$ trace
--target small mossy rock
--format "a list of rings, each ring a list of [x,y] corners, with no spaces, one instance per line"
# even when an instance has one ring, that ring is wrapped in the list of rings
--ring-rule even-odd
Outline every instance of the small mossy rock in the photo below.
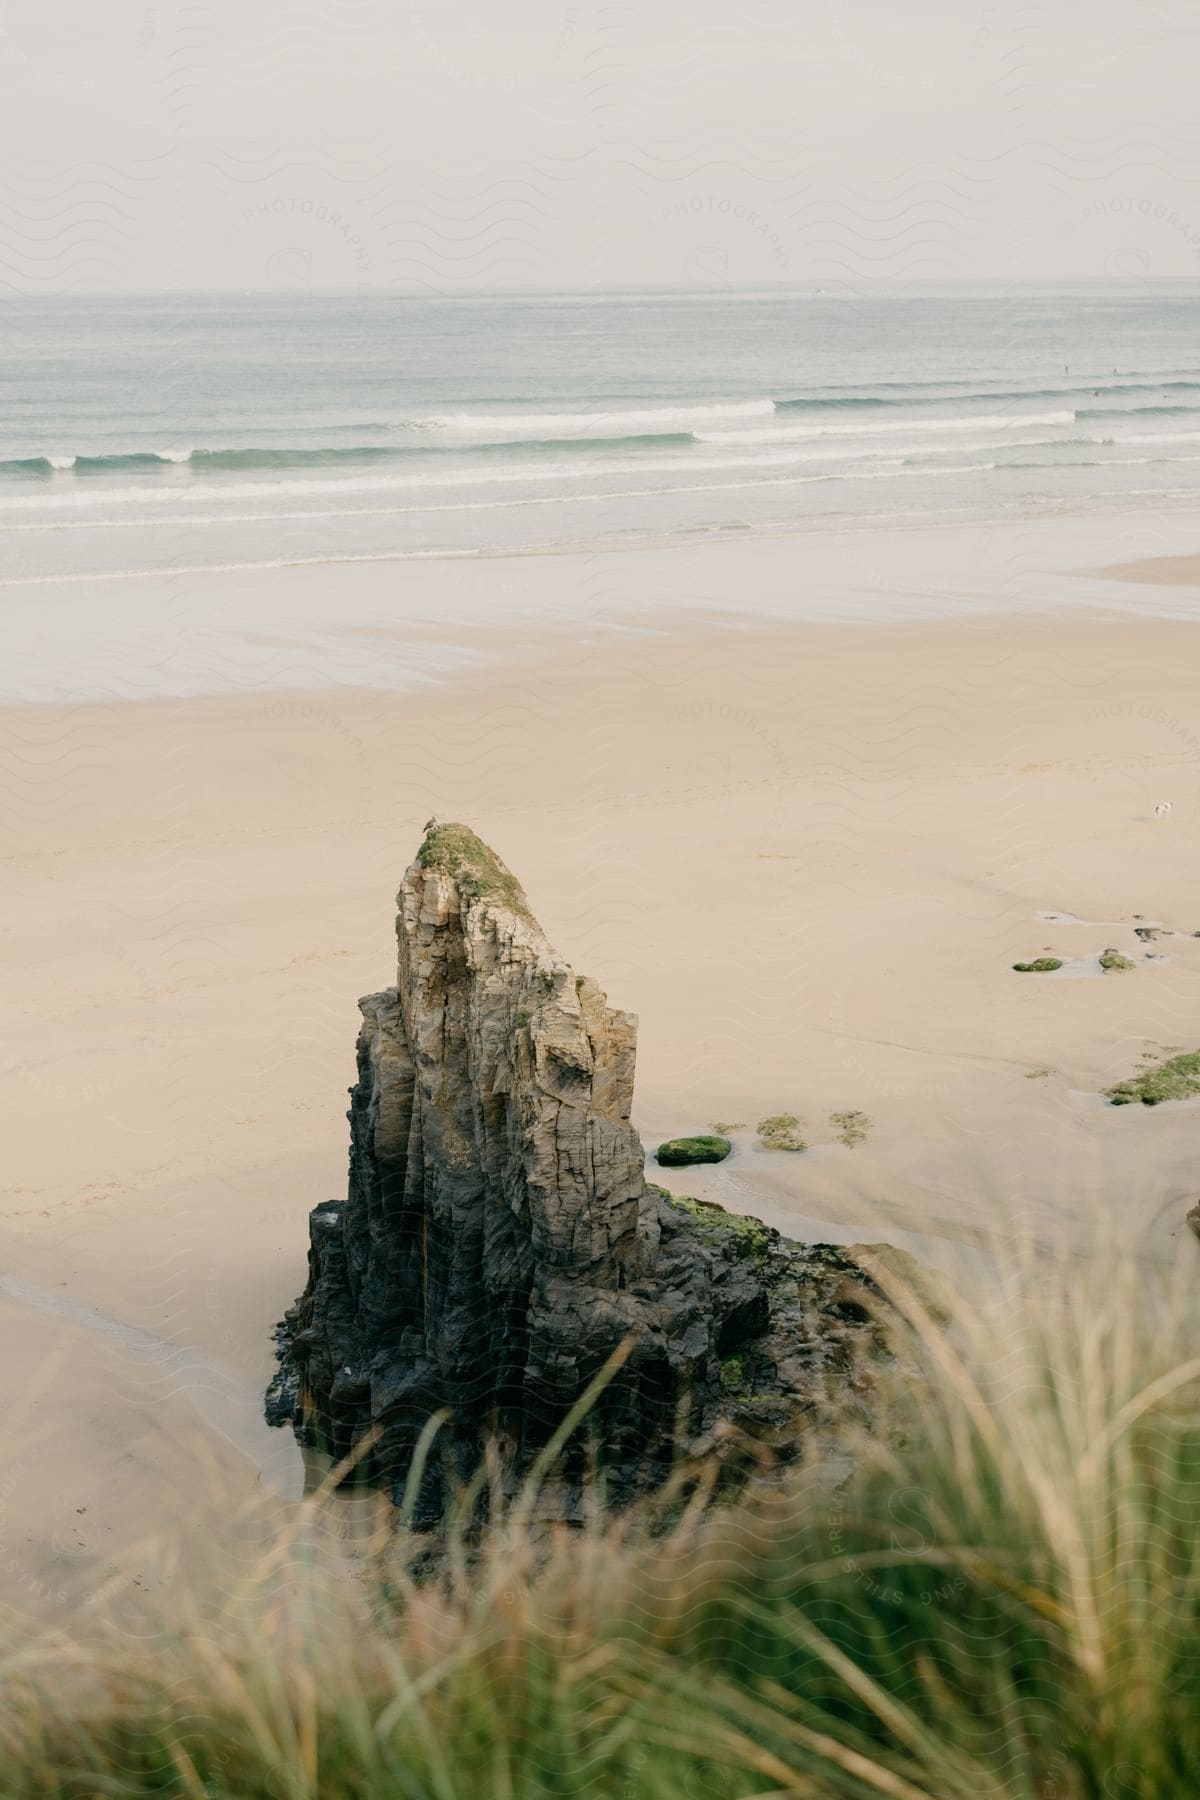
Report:
[[[1166,1102],[1190,1099],[1200,1094],[1200,1051],[1178,1054],[1167,1061],[1153,1065],[1137,1075],[1106,1090],[1106,1097],[1115,1105],[1140,1103],[1149,1107]]]
[[[1136,965],[1132,960],[1124,956],[1114,948],[1108,947],[1101,955],[1099,959],[1099,967],[1106,972],[1118,972],[1132,970]]]
[[[723,1161],[729,1154],[732,1146],[728,1138],[716,1135],[701,1135],[666,1141],[659,1146],[655,1156],[659,1164],[668,1167],[678,1167]]]
[[[1049,973],[1057,971],[1063,966],[1061,959],[1045,956],[1026,962],[1013,963],[1012,967],[1015,972],[1022,972]]]
[[[808,1145],[800,1133],[800,1120],[797,1115],[785,1113],[767,1116],[758,1122],[757,1131],[761,1142],[766,1148],[796,1152],[804,1152]]]
[[[1196,1236],[1200,1238],[1200,1202],[1191,1207],[1186,1216],[1186,1222]]]

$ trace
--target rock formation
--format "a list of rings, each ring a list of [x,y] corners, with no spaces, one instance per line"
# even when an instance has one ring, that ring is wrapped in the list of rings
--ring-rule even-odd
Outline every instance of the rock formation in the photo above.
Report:
[[[422,1480],[415,1516],[429,1523],[490,1451],[494,1475],[510,1491],[617,1346],[629,1343],[628,1356],[559,1462],[542,1500],[559,1517],[577,1516],[585,1484],[601,1471],[615,1503],[655,1485],[679,1457],[790,1455],[807,1417],[829,1389],[857,1381],[854,1350],[870,1335],[867,1276],[852,1252],[791,1245],[763,1225],[646,1184],[643,1149],[631,1121],[637,1019],[610,1007],[596,984],[561,961],[539,928],[515,879],[478,837],[461,825],[434,825],[398,895],[398,986],[362,999],[347,1200],[324,1202],[311,1213],[308,1287],[279,1327],[279,1370],[268,1396],[268,1417],[342,1457],[373,1431],[368,1474],[401,1497],[421,1427],[440,1409],[448,1414]]]

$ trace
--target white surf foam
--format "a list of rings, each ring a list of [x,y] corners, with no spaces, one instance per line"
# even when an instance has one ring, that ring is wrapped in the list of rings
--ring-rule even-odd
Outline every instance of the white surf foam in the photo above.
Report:
[[[1073,410],[1057,410],[1038,414],[1008,415],[974,415],[950,419],[909,419],[856,424],[828,423],[791,424],[751,429],[716,432],[698,431],[694,433],[698,441],[709,443],[742,443],[751,444],[803,440],[827,436],[869,437],[905,431],[939,433],[947,432],[1011,430],[1074,423],[1076,415]]]
[[[501,435],[627,435],[647,430],[665,432],[690,429],[691,422],[773,415],[775,406],[772,399],[759,399],[754,401],[578,412],[454,413],[430,415],[397,424],[478,434]]]
[[[301,496],[436,490],[480,486],[546,484],[648,473],[696,473],[734,469],[749,471],[823,460],[804,453],[782,451],[757,457],[660,457],[652,461],[613,458],[543,464],[474,467],[336,479],[310,478],[279,478],[269,481],[202,482],[178,489],[144,486],[81,489],[68,494],[45,492],[0,497],[0,514],[42,511],[92,509],[116,505],[147,507],[198,503],[210,506],[223,500],[278,499]]]
[[[1200,441],[1200,431],[1190,431],[1186,432],[1162,433],[1134,433],[1122,434],[1119,438],[1111,440],[1120,443],[1139,443],[1154,444],[1191,443]]]

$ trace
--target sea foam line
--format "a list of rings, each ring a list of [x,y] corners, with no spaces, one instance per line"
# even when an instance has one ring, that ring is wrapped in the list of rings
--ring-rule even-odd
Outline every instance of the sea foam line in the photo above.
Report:
[[[747,401],[576,413],[459,413],[435,414],[396,422],[400,426],[476,432],[501,427],[507,431],[557,430],[566,433],[661,423],[666,420],[678,421],[763,416],[774,413],[775,401],[766,398]]]
[[[79,452],[73,453],[31,453],[25,456],[7,457],[0,460],[4,466],[44,466],[56,471],[65,472],[75,469],[79,463],[114,464],[145,462],[158,462],[173,465],[181,465],[190,461],[194,453],[193,448],[141,450],[100,453]]]
[[[893,420],[879,423],[788,425],[722,432],[697,432],[693,434],[698,442],[731,444],[740,443],[751,444],[808,439],[827,436],[845,436],[866,437],[903,431],[940,433],[976,430],[1017,429],[1075,422],[1076,413],[1072,410],[1058,410],[1037,414],[1011,415],[970,415],[952,419],[927,419]]]
[[[467,468],[407,475],[366,476],[343,480],[297,479],[223,484],[205,483],[185,488],[132,487],[0,497],[0,514],[64,508],[74,510],[111,505],[159,506],[198,503],[211,504],[218,499],[266,499],[308,495],[447,489],[475,486],[553,483],[580,479],[585,472],[578,462],[551,465],[527,464],[501,468]],[[731,469],[746,471],[833,460],[827,456],[783,450],[761,456],[659,458],[650,464],[644,460],[596,460],[585,470],[594,480],[638,473],[703,473]],[[902,453],[898,446],[887,453],[894,457]]]
[[[468,482],[565,480],[580,472],[579,452],[595,444],[595,459],[624,447],[622,438],[582,437],[538,440],[529,438],[458,444],[327,446],[288,449],[212,448],[110,453],[41,454],[0,460],[0,476],[10,469],[44,469],[73,474],[130,471],[140,464],[189,465],[194,475],[213,469],[228,474],[270,474],[270,486],[289,486],[296,492],[369,485],[362,471],[334,480],[332,465],[355,459],[370,463],[441,454],[454,457],[453,465],[404,475],[397,469],[369,478],[382,485],[458,486]],[[884,454],[874,441],[889,445],[892,438],[903,433],[937,442],[942,435],[991,434],[1067,425],[1102,416],[1094,409],[1006,415],[970,414],[953,418],[897,417],[884,422],[774,424],[750,429],[693,430],[629,435],[628,442],[646,451],[694,444],[717,448],[781,450],[792,444],[829,444],[851,439],[862,446],[857,450],[828,449],[817,453],[828,458]],[[235,495],[269,491],[262,479],[211,486],[207,481],[192,488],[118,488],[52,484],[0,500],[0,510],[99,506],[114,498],[141,505],[175,499],[188,505],[208,491]],[[1067,440],[1095,444],[1200,442],[1200,432],[1112,434],[1108,433]],[[554,449],[572,452],[572,463],[503,464],[492,461],[495,452],[511,449]],[[642,456],[636,466],[672,470],[685,466],[660,456]],[[616,459],[606,466],[595,460],[596,472],[626,472],[636,465]],[[301,470],[316,463],[329,465],[312,475],[313,487],[303,488]],[[725,411],[754,411],[771,404],[754,402]],[[689,456],[687,469],[716,466]],[[457,459],[474,456],[489,458],[483,466]],[[918,454],[915,442],[896,453]],[[593,421],[605,422],[604,415],[578,415]],[[620,421],[629,424],[637,415],[623,414]],[[1109,413],[1114,425],[1126,415]]]

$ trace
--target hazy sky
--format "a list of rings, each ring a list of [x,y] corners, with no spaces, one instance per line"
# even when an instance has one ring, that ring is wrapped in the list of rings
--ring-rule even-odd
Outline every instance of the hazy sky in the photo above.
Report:
[[[1049,4],[976,4],[974,0],[692,0],[615,4],[463,0],[8,0],[1,15],[5,191],[0,213],[5,291],[43,293],[97,289],[449,289],[656,282],[688,284],[1060,275],[1200,275],[1200,9],[1194,0],[1062,0]]]

